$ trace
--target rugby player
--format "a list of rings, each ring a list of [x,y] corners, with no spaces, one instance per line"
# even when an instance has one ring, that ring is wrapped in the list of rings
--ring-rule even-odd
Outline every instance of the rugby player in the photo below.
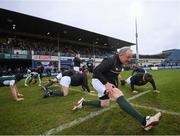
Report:
[[[66,70],[68,71],[63,71],[58,74],[54,79],[49,80],[47,84],[46,83],[45,88],[47,88],[51,86],[59,81],[60,81],[63,76],[70,76],[74,74],[75,73],[77,72],[73,70]]]
[[[134,93],[138,93],[138,91],[134,89],[134,85],[140,86],[145,85],[149,82],[149,84],[150,82],[153,88],[153,92],[157,93],[161,93],[160,92],[159,90],[156,90],[156,85],[154,80],[151,74],[149,73],[138,73],[134,75],[129,77],[129,78],[124,82],[131,85],[132,92]]]
[[[14,76],[4,76],[0,77],[0,87],[7,86],[9,86],[11,91],[12,97],[13,95],[14,100],[19,101],[20,101],[24,100],[23,95],[24,94],[19,93],[19,92],[16,86],[16,83],[22,79],[23,79],[23,74],[19,73],[18,73]]]
[[[134,65],[133,68],[132,75],[135,73],[147,73],[147,71],[145,69],[138,67]]]
[[[44,98],[46,98],[46,97],[55,95],[56,96],[67,96],[69,93],[69,88],[70,84],[72,86],[78,86],[82,85],[82,89],[85,91],[90,92],[90,89],[89,89],[87,76],[89,72],[88,71],[86,68],[82,73],[78,72],[73,73],[73,75],[69,76],[63,76],[59,81],[60,87],[61,85],[61,90],[54,90],[54,91],[49,89],[45,87],[44,86],[45,93]]]
[[[30,72],[26,78],[25,81],[24,85],[27,86],[28,86],[27,82],[30,83],[31,83],[34,78],[34,84],[37,83],[37,78],[39,82],[38,86],[41,86],[41,81],[40,74],[39,73],[34,71],[35,72]]]
[[[117,82],[118,76],[122,69],[123,64],[128,64],[130,61],[132,57],[132,50],[128,47],[122,47],[118,53],[108,58],[106,58],[94,69],[93,74],[92,84],[95,89],[98,93],[99,100],[88,100],[88,101],[83,98],[80,99],[73,108],[72,110],[74,110],[82,108],[82,106],[87,106],[89,105],[97,107],[103,107],[101,108],[108,107],[110,104],[110,97],[114,98],[120,107],[121,108],[126,112],[133,117],[138,120],[145,130],[148,130],[159,123],[159,120],[161,116],[161,113],[159,112],[153,116],[144,116],[134,109],[124,97],[124,95],[121,90],[118,89]]]

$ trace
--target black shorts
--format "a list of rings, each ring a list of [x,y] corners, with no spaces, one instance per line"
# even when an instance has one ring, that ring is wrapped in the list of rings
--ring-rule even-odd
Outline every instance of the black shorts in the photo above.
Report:
[[[105,91],[103,96],[98,98],[101,100],[105,100],[109,99],[109,95],[105,92],[107,91]]]

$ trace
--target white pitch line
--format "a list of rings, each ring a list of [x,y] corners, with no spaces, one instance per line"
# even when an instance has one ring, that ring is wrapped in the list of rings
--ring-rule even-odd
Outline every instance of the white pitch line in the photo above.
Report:
[[[47,132],[44,134],[42,135],[50,135],[55,134],[63,130],[71,127],[86,121],[87,120],[99,115],[106,111],[107,111],[111,108],[109,107],[110,108],[105,108],[101,110],[95,112],[91,112],[88,116],[78,118],[78,119],[72,121],[59,126],[56,128],[51,129]]]
[[[179,112],[169,111],[163,109],[159,109],[154,107],[144,106],[136,104],[131,103],[131,105],[132,105],[139,108],[151,110],[158,111],[156,112],[161,112],[167,114],[173,115],[180,116],[180,113]]]
[[[129,101],[137,98],[147,93],[151,92],[151,90],[147,90],[147,91],[140,93],[131,97],[127,99]]]
[[[100,110],[93,112],[92,112],[88,115],[84,117],[81,117],[72,121],[61,125],[56,128],[53,128],[43,134],[44,135],[50,135],[55,134],[65,129],[69,128],[73,126],[81,123],[86,121],[87,120],[99,115],[105,112],[106,111],[107,111],[117,106],[115,105],[112,106],[107,108],[104,108]],[[143,95],[145,95],[145,94],[150,92],[150,90],[143,92],[136,95],[127,99],[129,101],[137,98]]]

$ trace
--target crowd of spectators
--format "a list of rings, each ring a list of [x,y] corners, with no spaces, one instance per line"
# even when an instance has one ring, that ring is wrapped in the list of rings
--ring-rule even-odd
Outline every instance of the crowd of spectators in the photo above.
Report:
[[[58,50],[60,51],[60,55],[63,56],[71,57],[75,55],[77,52],[81,54],[82,57],[93,57],[95,54],[95,56],[100,58],[112,54],[112,51],[108,49],[97,48],[81,46],[82,45],[73,45],[69,43],[60,43],[58,48],[58,46],[57,41],[44,40],[40,40],[20,38],[12,37],[14,38],[0,38],[0,53],[13,53],[14,50],[25,50],[29,53],[31,54],[33,50],[33,54],[36,55],[45,55],[58,56]]]
[[[12,75],[15,74],[18,71],[25,74],[26,73],[26,68],[25,67],[12,67],[12,66],[2,66],[0,67],[0,76]],[[19,70],[20,70],[20,71]]]

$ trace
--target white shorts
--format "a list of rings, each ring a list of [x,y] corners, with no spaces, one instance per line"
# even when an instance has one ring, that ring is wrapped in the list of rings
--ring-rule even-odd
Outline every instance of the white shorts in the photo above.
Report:
[[[11,85],[9,86],[15,85],[15,80],[6,80],[2,83],[5,85]]]
[[[78,72],[80,71],[80,68],[75,66],[76,67],[73,67],[74,70]]]
[[[63,76],[59,82],[60,85],[64,86],[69,88],[69,86],[71,83],[71,78],[68,76],[64,76],[64,78]]]
[[[95,89],[98,93],[98,97],[100,97],[104,96],[104,92],[106,91],[105,85],[103,85],[101,81],[99,79],[93,78],[92,80],[92,84]]]
[[[130,76],[127,80],[126,78],[126,83],[129,84],[131,84],[131,80],[130,80],[132,76]]]
[[[59,80],[62,78],[62,73],[60,73],[55,77]]]

